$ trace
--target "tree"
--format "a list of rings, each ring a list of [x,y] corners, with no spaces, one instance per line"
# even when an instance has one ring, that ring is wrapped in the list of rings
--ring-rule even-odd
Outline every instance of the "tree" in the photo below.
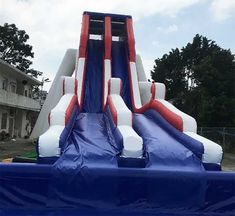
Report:
[[[230,50],[225,50],[218,46],[215,42],[197,34],[193,39],[193,42],[188,44],[180,49],[173,50],[166,54],[161,58],[155,60],[155,64],[153,69],[151,72],[152,80],[165,83],[169,92],[167,99],[170,99],[174,104],[185,112],[193,116],[197,119],[199,125],[204,126],[235,126],[235,93],[234,89],[235,83],[235,59]]]
[[[30,73],[35,77],[42,74],[34,69],[30,69],[30,66],[32,63],[31,59],[34,57],[34,53],[32,51],[32,46],[26,43],[29,38],[28,34],[23,30],[19,30],[15,25],[16,24],[10,24],[6,23],[2,26],[0,26],[0,58],[5,61],[14,66],[20,70],[26,73]]]

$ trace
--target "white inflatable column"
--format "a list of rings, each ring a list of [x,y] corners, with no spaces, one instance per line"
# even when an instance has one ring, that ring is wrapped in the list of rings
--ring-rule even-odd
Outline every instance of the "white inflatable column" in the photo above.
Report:
[[[39,137],[38,143],[38,147],[39,157],[43,158],[44,157],[59,157],[61,153],[60,144],[60,137],[65,127],[71,119],[73,110],[76,105],[78,105],[77,101],[76,90],[77,83],[75,78],[71,77],[61,77],[62,81],[59,83],[62,83],[61,87],[63,94],[63,95],[60,100],[54,108],[50,112],[48,117],[48,121],[50,126],[48,130]]]
[[[109,82],[109,89],[108,104],[110,108],[111,114],[113,119],[123,138],[123,147],[122,156],[127,157],[135,158],[139,158],[142,157],[143,153],[143,141],[141,137],[136,133],[132,127],[132,113],[128,108],[120,95],[121,91],[121,80],[118,78],[112,78]]]
[[[86,77],[85,71],[86,63],[86,59],[87,47],[89,36],[89,15],[83,15],[82,26],[80,40],[80,44],[78,58],[77,66],[75,76],[78,81],[77,90],[77,94],[78,102],[80,106],[80,109],[82,109],[83,103],[84,91],[85,75]]]

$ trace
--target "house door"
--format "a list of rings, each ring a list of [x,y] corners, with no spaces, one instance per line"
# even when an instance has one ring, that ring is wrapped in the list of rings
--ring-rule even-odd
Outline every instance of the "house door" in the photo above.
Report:
[[[11,117],[9,119],[9,129],[8,129],[10,137],[13,137],[14,133],[13,135],[14,130],[13,132],[14,128],[14,119],[15,118]]]

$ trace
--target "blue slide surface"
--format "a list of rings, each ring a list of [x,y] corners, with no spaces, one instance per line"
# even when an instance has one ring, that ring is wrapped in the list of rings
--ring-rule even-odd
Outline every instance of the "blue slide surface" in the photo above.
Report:
[[[92,113],[97,113],[102,111],[102,87],[103,59],[103,54],[104,46],[103,41],[99,40],[89,40],[88,43],[88,50],[86,67],[86,71],[84,96],[83,103],[83,112]]]
[[[145,150],[149,158],[147,166],[159,170],[159,169],[166,170],[182,170],[195,171],[204,171],[204,169],[200,157],[200,143],[190,138],[185,136],[180,132],[176,130],[164,119],[158,113],[153,110],[149,110],[144,114],[134,114],[133,122],[133,126],[137,133],[142,137],[144,142]],[[184,145],[184,141],[188,142],[186,143],[194,142],[194,144],[199,146],[198,153],[199,151],[199,156],[196,155]],[[170,133],[174,131],[174,134]]]
[[[122,81],[122,96],[125,103],[130,110],[132,110],[131,103],[130,91],[129,82],[128,70],[127,55],[127,51],[126,44],[127,43],[123,42],[112,41],[112,77],[116,78],[120,78]]]

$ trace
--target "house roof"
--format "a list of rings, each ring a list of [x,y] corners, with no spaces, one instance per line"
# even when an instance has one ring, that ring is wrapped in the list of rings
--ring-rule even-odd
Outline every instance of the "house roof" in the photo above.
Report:
[[[33,85],[41,85],[41,82],[33,77],[34,76],[30,76],[13,66],[8,63],[7,62],[2,60],[1,58],[0,61],[0,71],[3,71],[8,74],[12,76],[13,77],[18,78],[20,80],[25,80],[29,83]]]

